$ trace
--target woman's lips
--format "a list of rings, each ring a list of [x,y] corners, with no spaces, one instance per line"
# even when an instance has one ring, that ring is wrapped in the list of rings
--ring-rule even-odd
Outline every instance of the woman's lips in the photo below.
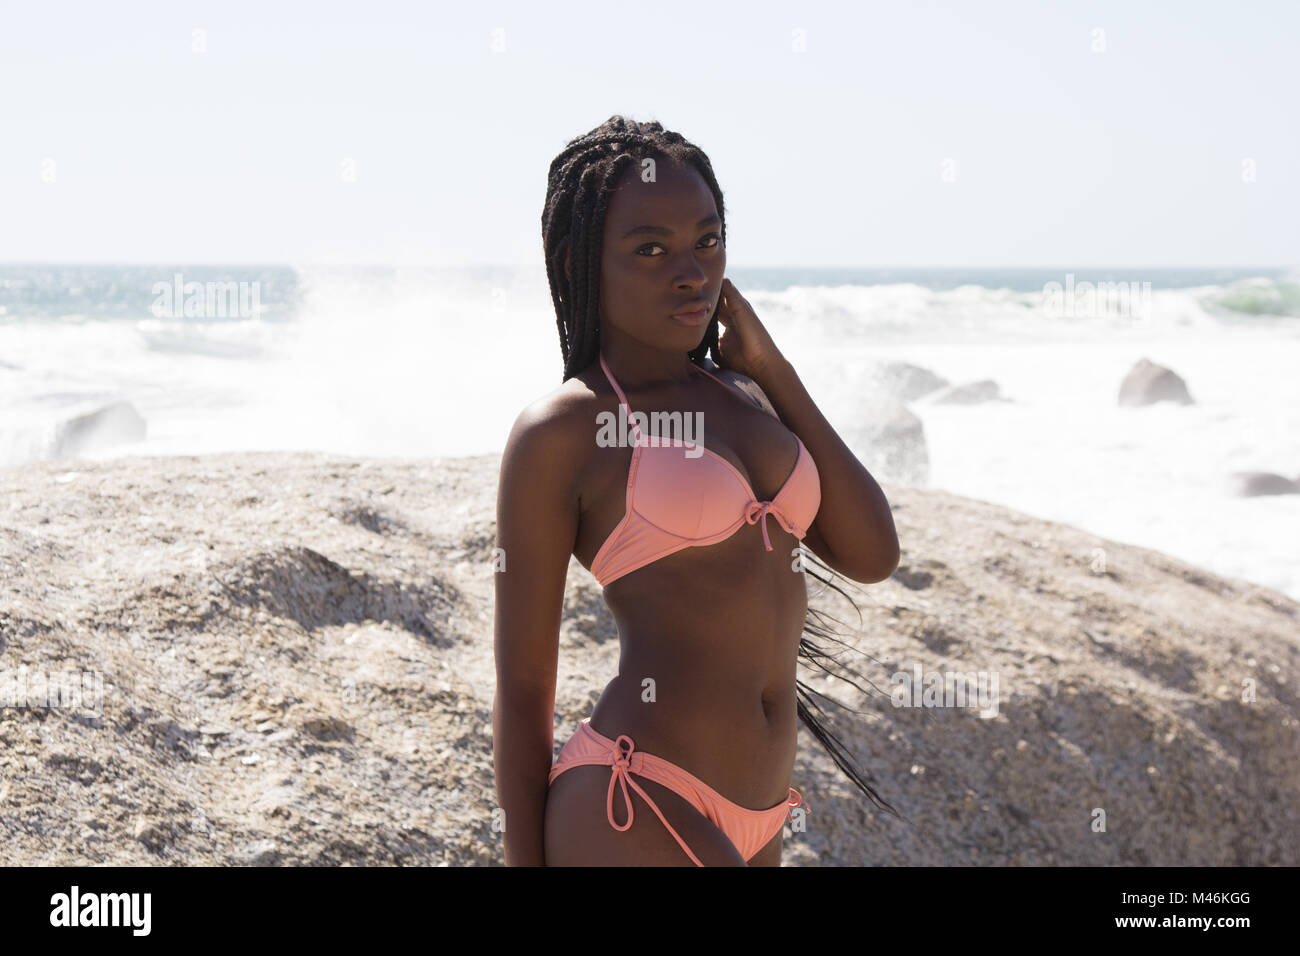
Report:
[[[698,326],[704,324],[708,319],[710,311],[706,308],[693,312],[676,314],[672,316],[674,320],[684,325],[693,326]]]

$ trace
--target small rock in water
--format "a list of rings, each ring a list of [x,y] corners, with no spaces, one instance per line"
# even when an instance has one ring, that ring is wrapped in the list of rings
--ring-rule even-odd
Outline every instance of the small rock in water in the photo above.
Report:
[[[1171,370],[1143,358],[1127,374],[1121,385],[1118,402],[1122,406],[1140,406],[1162,401],[1173,401],[1184,405],[1194,403],[1184,380]]]
[[[1238,497],[1251,497],[1300,493],[1300,481],[1295,481],[1274,473],[1250,471],[1246,472],[1234,472],[1228,477],[1229,492]]]

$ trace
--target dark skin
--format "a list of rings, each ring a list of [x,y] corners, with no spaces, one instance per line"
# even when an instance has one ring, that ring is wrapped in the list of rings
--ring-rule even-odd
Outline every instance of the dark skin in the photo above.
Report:
[[[726,262],[713,195],[694,168],[660,162],[654,182],[642,182],[639,166],[624,175],[608,207],[601,252],[600,348],[634,411],[703,412],[704,444],[744,474],[760,501],[772,500],[796,466],[798,434],[818,467],[823,498],[803,544],[834,570],[863,584],[885,580],[898,566],[899,546],[888,502],[879,486],[830,426],[744,297],[724,275]],[[549,788],[559,627],[570,555],[588,569],[601,545],[623,518],[631,447],[601,447],[596,443],[597,413],[618,411],[618,398],[597,362],[520,413],[503,454],[498,510],[498,546],[505,550],[507,569],[496,576],[497,696],[493,710],[498,802],[507,815],[505,846],[508,865],[694,865],[643,799],[629,787],[635,819],[628,831],[614,831],[605,815],[610,766],[580,766],[562,773]],[[612,739],[627,733],[638,749],[667,758],[743,808],[767,809],[787,800],[798,740],[794,669],[807,606],[806,581],[794,556],[798,541],[769,517],[770,553],[758,525],[743,524],[731,537],[712,545],[685,548],[615,580],[603,592],[621,636],[619,672],[606,686],[591,715],[591,727]],[[746,862],[723,832],[675,792],[647,778],[633,777],[705,865],[780,865],[782,832]],[[685,326],[670,316],[698,298],[719,309],[721,375],[744,391],[722,386],[692,366],[686,354],[702,342],[705,326]],[[627,822],[621,788],[615,786],[614,819]],[[655,700],[643,701],[643,680],[653,679]],[[627,234],[645,224],[661,231]]]

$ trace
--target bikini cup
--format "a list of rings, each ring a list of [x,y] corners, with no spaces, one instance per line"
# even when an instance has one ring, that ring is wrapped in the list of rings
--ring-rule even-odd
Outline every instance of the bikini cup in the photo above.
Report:
[[[636,445],[629,468],[624,518],[606,539],[593,560],[591,570],[601,586],[685,547],[709,545],[727,539],[746,523],[762,525],[765,550],[773,550],[765,518],[771,517],[796,538],[803,539],[820,505],[820,481],[814,460],[796,435],[798,454],[790,475],[771,501],[759,501],[745,476],[725,458],[698,444],[699,457],[689,457],[684,442],[658,439],[655,445],[643,434],[633,418],[625,396],[601,355],[601,366],[629,416]],[[722,385],[722,380],[703,370]]]

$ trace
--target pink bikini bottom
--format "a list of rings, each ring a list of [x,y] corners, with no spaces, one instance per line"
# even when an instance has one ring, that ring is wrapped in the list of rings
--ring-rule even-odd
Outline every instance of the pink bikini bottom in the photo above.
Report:
[[[663,758],[643,751],[635,752],[632,739],[624,733],[615,741],[592,729],[588,718],[584,718],[573,735],[562,749],[549,774],[548,785],[566,770],[583,765],[610,765],[612,770],[607,798],[607,820],[615,830],[626,831],[633,823],[632,801],[626,790],[629,784],[647,803],[697,866],[704,866],[664,817],[661,811],[630,775],[635,774],[656,782],[678,793],[726,834],[743,858],[748,861],[781,830],[792,808],[803,804],[798,791],[791,787],[786,801],[764,810],[747,809],[727,799],[696,777]],[[621,827],[615,822],[613,812],[614,785],[616,781],[622,786],[627,820]]]

